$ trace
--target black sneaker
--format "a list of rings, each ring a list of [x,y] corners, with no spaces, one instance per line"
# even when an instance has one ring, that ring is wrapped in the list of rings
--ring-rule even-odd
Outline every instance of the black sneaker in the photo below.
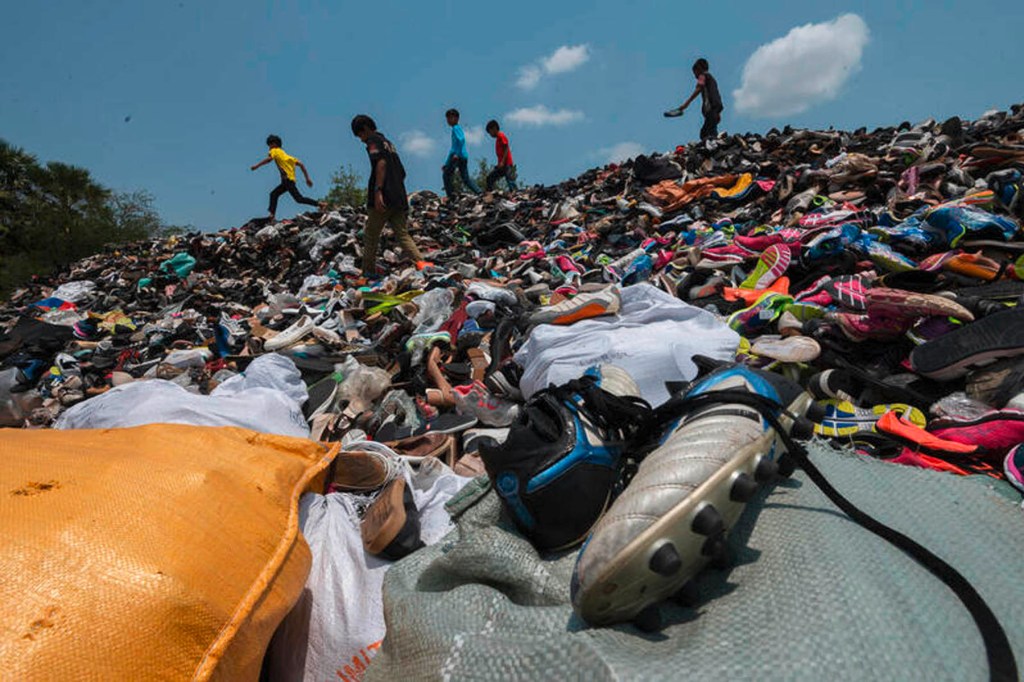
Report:
[[[624,446],[635,437],[649,408],[638,396],[640,391],[629,374],[616,366],[592,367],[581,379],[537,393],[525,404],[504,443],[495,446],[481,445],[480,452],[488,474],[505,508],[519,529],[542,551],[564,549],[580,542],[604,512],[619,474],[619,462]]]

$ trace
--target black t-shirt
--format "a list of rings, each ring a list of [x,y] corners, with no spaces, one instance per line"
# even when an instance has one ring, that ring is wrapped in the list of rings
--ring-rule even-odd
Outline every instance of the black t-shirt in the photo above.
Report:
[[[704,86],[701,92],[702,98],[702,113],[719,113],[724,109],[716,80],[708,71],[703,74]]]
[[[406,173],[395,147],[390,141],[378,132],[374,132],[366,139],[366,146],[371,166],[371,171],[368,183],[367,200],[367,208],[373,208],[375,204],[375,192],[377,185],[382,187],[385,206],[389,209],[408,210],[407,192],[404,183]],[[382,158],[386,161],[385,178],[380,182],[376,177],[376,167],[377,161]]]

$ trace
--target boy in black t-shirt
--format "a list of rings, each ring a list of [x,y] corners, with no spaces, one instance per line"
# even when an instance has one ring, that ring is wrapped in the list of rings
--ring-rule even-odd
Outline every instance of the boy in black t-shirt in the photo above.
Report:
[[[692,101],[700,94],[702,98],[702,112],[705,121],[700,132],[700,140],[705,140],[717,137],[718,133],[717,126],[721,119],[721,113],[724,109],[716,79],[709,73],[709,66],[706,59],[700,58],[694,64],[692,69],[697,82],[695,89],[688,99],[680,107],[663,113],[667,117],[680,117]]]
[[[379,132],[373,119],[365,115],[357,115],[351,122],[352,133],[365,143],[371,166],[367,192],[368,219],[365,228],[362,271],[364,277],[371,278],[376,277],[376,255],[381,231],[386,223],[391,226],[403,251],[416,262],[419,269],[423,267],[422,255],[407,230],[408,206],[407,194],[404,184],[405,170],[393,144]]]

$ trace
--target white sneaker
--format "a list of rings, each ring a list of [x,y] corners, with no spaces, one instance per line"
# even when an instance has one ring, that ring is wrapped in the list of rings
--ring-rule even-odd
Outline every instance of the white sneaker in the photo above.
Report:
[[[268,351],[274,351],[289,346],[298,342],[313,332],[315,325],[311,317],[307,315],[304,315],[289,327],[274,337],[264,342],[264,349]]]

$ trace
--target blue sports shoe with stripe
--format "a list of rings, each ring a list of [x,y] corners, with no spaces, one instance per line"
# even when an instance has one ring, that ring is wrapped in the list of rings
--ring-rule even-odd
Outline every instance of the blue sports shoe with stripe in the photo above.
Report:
[[[552,551],[570,547],[581,542],[605,510],[620,474],[620,459],[623,452],[636,437],[651,409],[639,396],[639,390],[630,375],[620,368],[606,365],[589,369],[582,378],[536,393],[521,410],[504,443],[490,447],[482,446],[480,452],[490,479],[505,509],[517,527],[541,551]]]

